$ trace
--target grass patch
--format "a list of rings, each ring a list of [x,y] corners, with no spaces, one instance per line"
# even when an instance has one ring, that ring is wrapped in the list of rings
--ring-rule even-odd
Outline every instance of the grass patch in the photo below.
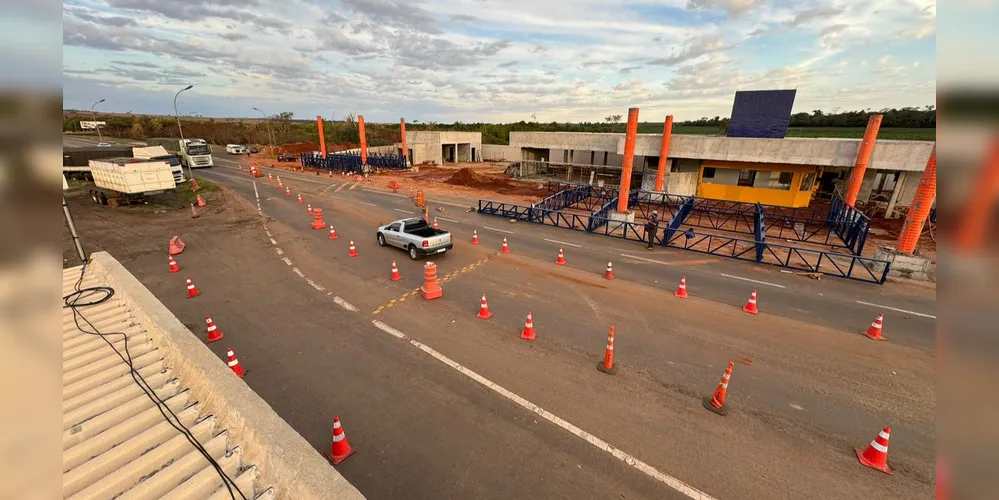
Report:
[[[205,195],[208,193],[215,193],[221,190],[220,186],[210,181],[198,177],[197,182],[200,188],[196,193],[192,188],[189,180],[177,186],[176,191],[178,196],[186,203],[191,203],[195,201],[198,194]]]

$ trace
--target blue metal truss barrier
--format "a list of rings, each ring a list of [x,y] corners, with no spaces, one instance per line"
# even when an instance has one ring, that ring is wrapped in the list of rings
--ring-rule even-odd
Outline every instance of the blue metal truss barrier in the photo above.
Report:
[[[834,195],[829,209],[828,222],[833,231],[854,254],[860,255],[862,251],[867,238],[871,223],[870,219],[867,215],[846,203],[837,191]]]
[[[677,210],[671,214],[671,218],[663,236],[659,241],[659,243],[664,245],[669,241],[670,241],[683,224],[693,207],[694,199],[693,197],[687,197]]]
[[[355,174],[363,173],[363,169],[360,154],[334,153],[327,154],[326,158],[310,153],[302,153],[299,158],[303,167],[331,170],[337,172],[343,172]],[[367,158],[367,165],[377,169],[402,170],[407,169],[406,158],[400,155],[369,154]]]
[[[672,220],[661,238],[657,235],[656,240],[663,245],[707,254],[872,283],[882,284],[886,281],[891,262],[845,254],[770,243],[765,242],[766,211],[761,204],[754,212],[754,232],[763,236],[747,239],[699,233],[678,231],[681,221],[673,227]],[[478,213],[615,237],[640,242],[647,241],[643,224],[609,220],[609,212],[618,200],[612,200],[588,217],[582,215],[543,208],[517,205],[486,200],[478,200]],[[689,197],[675,213],[673,220],[682,221],[693,208],[695,201]]]

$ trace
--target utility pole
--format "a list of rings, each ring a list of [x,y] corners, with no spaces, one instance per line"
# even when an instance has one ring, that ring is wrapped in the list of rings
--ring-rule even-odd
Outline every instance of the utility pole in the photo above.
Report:
[[[179,114],[177,108],[177,99],[179,95],[183,92],[191,89],[194,85],[189,85],[176,93],[173,101],[175,113],[175,117],[177,121],[180,138],[180,148],[186,149],[183,139],[184,139],[181,122],[179,118]],[[188,164],[190,178],[193,180],[194,178],[192,165]]]
[[[265,121],[268,131],[270,143],[271,150],[274,151],[274,141],[273,134],[271,128],[269,124],[269,119],[267,115],[263,111],[256,107],[253,107],[253,109],[259,112],[264,117]]]
[[[92,118],[97,129],[99,137],[99,142],[103,142],[102,134],[100,130],[100,127],[97,121],[95,113],[95,105],[105,102],[106,99],[101,99],[93,104],[91,108]]]

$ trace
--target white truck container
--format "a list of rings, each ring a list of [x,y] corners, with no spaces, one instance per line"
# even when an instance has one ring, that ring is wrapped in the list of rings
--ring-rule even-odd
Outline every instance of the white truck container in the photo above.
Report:
[[[114,206],[138,201],[148,195],[157,194],[177,187],[169,162],[160,160],[145,160],[133,158],[109,158],[98,160],[91,160],[89,165],[96,188],[90,191],[95,202]]]
[[[182,184],[185,180],[179,155],[169,153],[166,149],[161,146],[150,146],[146,147],[133,147],[133,157],[146,160],[157,160],[166,161],[171,167],[173,173],[175,184]]]

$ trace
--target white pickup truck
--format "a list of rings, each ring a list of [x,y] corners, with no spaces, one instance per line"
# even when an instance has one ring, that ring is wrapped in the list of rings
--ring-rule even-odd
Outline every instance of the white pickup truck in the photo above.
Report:
[[[376,235],[379,246],[394,246],[408,251],[411,259],[416,260],[423,256],[445,253],[453,248],[452,235],[447,231],[435,229],[424,220],[419,218],[413,218],[399,220],[378,228]]]

